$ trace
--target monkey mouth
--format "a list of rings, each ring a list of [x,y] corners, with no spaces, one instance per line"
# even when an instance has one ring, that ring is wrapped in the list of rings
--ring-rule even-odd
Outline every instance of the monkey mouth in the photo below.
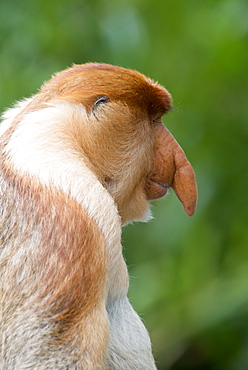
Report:
[[[156,186],[158,189],[159,194],[159,198],[164,196],[166,195],[168,190],[168,186],[159,182],[155,181],[153,181],[155,187]]]
[[[146,184],[146,193],[148,200],[153,200],[161,198],[167,194],[169,186],[157,181],[149,178]]]

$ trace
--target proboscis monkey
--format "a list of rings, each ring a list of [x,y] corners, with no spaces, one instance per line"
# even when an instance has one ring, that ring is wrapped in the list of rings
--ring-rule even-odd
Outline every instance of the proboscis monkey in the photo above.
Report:
[[[183,151],[170,133],[163,125],[161,118],[171,107],[171,97],[163,87],[138,72],[110,65],[95,63],[75,66],[57,74],[34,96],[17,104],[5,113],[0,129],[0,197],[1,201],[0,216],[1,234],[0,257],[0,366],[1,370],[46,369],[98,369],[143,370],[156,368],[152,354],[150,340],[145,327],[127,299],[129,279],[126,265],[123,259],[121,241],[121,225],[133,220],[147,220],[149,216],[149,200],[163,197],[171,186],[182,203],[187,214],[191,216],[196,207],[197,191],[194,172]]]

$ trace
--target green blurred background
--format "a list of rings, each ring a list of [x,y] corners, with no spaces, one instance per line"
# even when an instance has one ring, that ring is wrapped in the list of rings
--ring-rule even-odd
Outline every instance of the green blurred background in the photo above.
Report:
[[[136,224],[125,227],[123,235],[124,251],[131,277],[130,290],[130,300],[143,319],[150,332],[159,369],[185,370],[189,369],[248,370],[248,206],[247,202],[248,180],[248,108],[248,0],[242,0],[97,0],[21,0],[0,0],[0,107],[2,111],[17,100],[35,93],[43,81],[49,79],[50,75],[75,63],[91,61],[105,62],[139,70],[164,85],[173,95],[174,109],[163,121],[183,147],[196,172],[199,188],[199,201],[196,214],[191,218],[185,215],[181,205],[173,193],[153,205],[154,220],[147,224]]]

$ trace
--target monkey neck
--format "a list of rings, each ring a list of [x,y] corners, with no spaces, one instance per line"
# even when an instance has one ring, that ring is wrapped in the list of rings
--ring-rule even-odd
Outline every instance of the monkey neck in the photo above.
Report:
[[[70,106],[61,104],[59,108],[55,107],[50,107],[26,114],[17,124],[11,126],[11,122],[15,122],[16,115],[20,115],[20,108],[12,112],[6,120],[3,132],[4,139],[7,143],[4,150],[4,155],[8,157],[13,169],[23,177],[29,176],[48,188],[53,186],[75,200],[81,205],[96,222],[105,239],[109,264],[108,276],[106,284],[107,300],[112,301],[117,296],[126,295],[128,287],[128,272],[122,255],[121,236],[121,221],[116,204],[109,193],[98,180],[96,176],[89,168],[81,153],[75,152],[75,143],[61,131],[61,122],[69,126],[75,122],[77,112],[70,110]],[[72,115],[74,122],[69,122]]]

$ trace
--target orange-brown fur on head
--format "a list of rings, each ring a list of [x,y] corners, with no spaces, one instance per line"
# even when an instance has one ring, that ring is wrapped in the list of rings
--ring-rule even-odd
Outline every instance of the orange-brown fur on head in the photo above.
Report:
[[[105,64],[90,63],[82,65],[75,65],[71,68],[56,74],[49,82],[44,84],[41,90],[42,93],[48,94],[50,99],[53,95],[62,99],[83,103],[87,108],[89,113],[92,109],[93,105],[97,98],[105,95],[111,100],[118,102],[125,103],[130,107],[138,108],[137,106],[146,111],[151,116],[162,115],[171,108],[171,98],[167,91],[155,82],[136,71],[130,70],[123,68]]]
[[[79,103],[86,107],[88,118],[87,126],[81,125],[76,129],[72,128],[74,134],[80,142],[80,146],[87,158],[92,169],[97,175],[99,179],[110,192],[117,204],[124,224],[128,220],[141,218],[147,206],[147,201],[144,189],[146,178],[152,164],[155,140],[154,127],[154,121],[163,116],[171,107],[171,98],[168,92],[159,85],[138,72],[103,64],[87,64],[75,66],[54,76],[52,80],[44,85],[41,90],[41,95],[48,95],[50,100],[54,99],[64,100],[73,103]],[[101,96],[107,98],[98,106],[93,105]]]
[[[177,169],[177,179],[179,174],[180,160],[187,159],[177,143],[163,138],[170,135],[166,129],[158,131],[156,128],[161,121],[161,117],[171,108],[171,97],[166,89],[138,72],[106,64],[89,63],[84,65],[75,65],[71,68],[56,74],[51,80],[44,84],[36,98],[31,103],[28,109],[38,109],[56,101],[65,101],[74,104],[81,104],[87,109],[87,122],[76,122],[70,130],[66,126],[66,134],[70,135],[77,148],[88,161],[89,166],[97,175],[99,180],[110,192],[117,204],[123,223],[135,219],[141,219],[147,207],[147,200],[158,198],[158,193],[165,194],[161,190],[171,186],[176,190],[172,183]],[[190,215],[194,213],[197,196],[196,183],[192,168],[188,162],[188,168],[184,167],[185,176],[180,183],[184,183],[184,190],[176,193],[183,204],[185,198],[182,194],[186,191],[189,205],[184,204],[186,213]],[[170,142],[173,147],[173,151],[170,161],[178,158],[176,167],[169,167],[166,161],[159,162],[158,157],[165,157],[165,151],[170,153]],[[158,168],[156,182],[151,185],[150,172],[154,178],[154,172]],[[163,181],[164,176],[172,177],[169,184]],[[159,192],[157,183],[162,185]],[[155,193],[151,195],[151,188]],[[157,176],[163,173],[162,178]],[[101,102],[95,103],[103,98]]]

